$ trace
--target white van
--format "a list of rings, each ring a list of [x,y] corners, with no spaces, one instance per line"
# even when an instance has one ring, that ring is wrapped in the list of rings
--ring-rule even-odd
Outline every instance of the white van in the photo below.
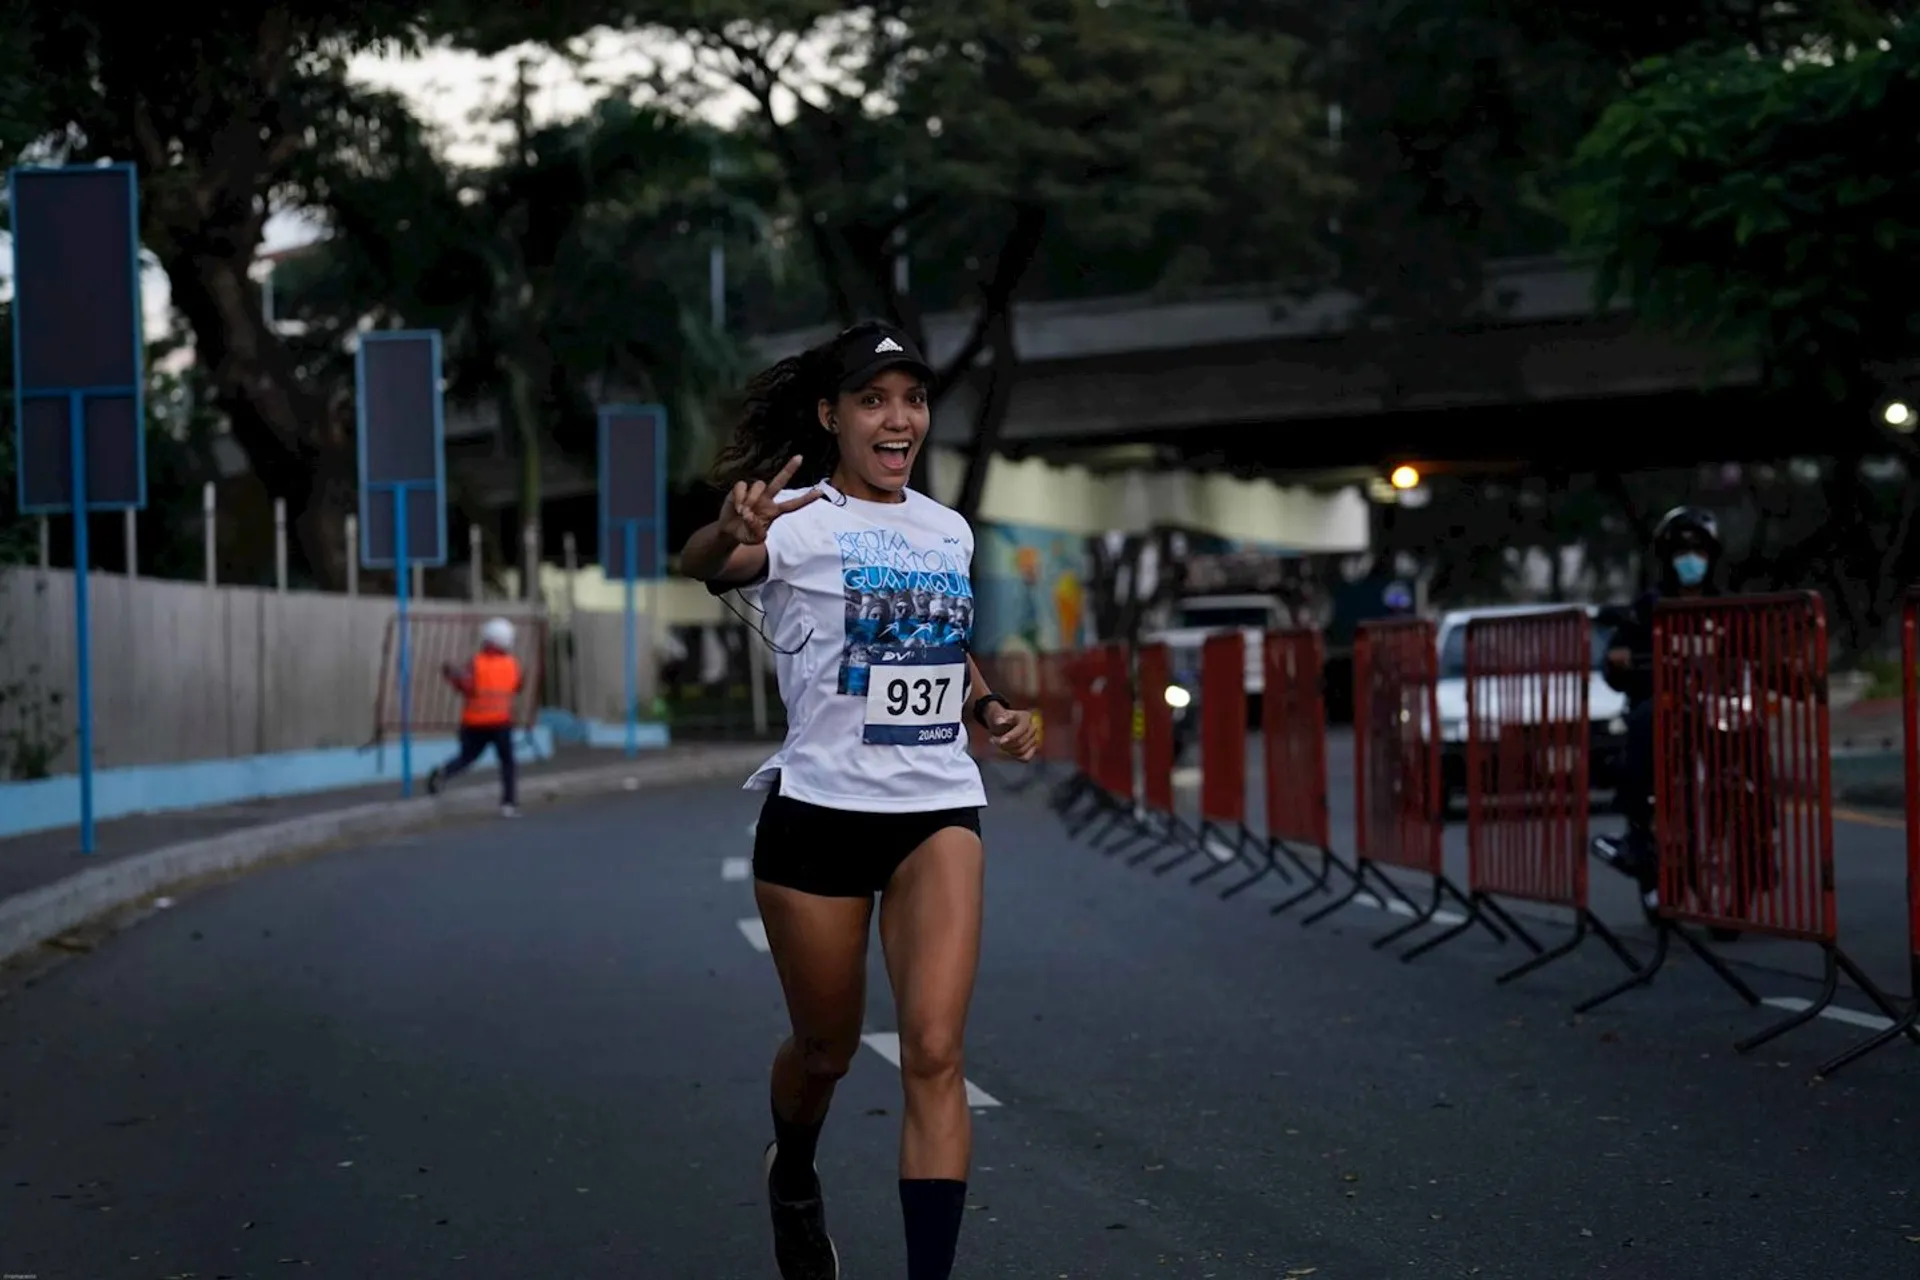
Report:
[[[1439,662],[1435,701],[1441,725],[1443,812],[1464,796],[1466,772],[1467,704],[1466,659],[1466,623],[1475,618],[1518,616],[1565,610],[1568,605],[1515,605],[1446,611],[1439,620],[1437,639]],[[1595,788],[1608,789],[1614,786],[1626,742],[1626,699],[1604,682],[1604,660],[1613,629],[1599,624],[1596,606],[1584,606],[1593,620],[1588,702],[1591,727],[1590,782]]]

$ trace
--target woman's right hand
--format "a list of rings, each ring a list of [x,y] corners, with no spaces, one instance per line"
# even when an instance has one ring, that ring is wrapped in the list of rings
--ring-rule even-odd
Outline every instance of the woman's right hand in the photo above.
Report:
[[[737,482],[723,501],[717,523],[722,535],[736,545],[764,545],[770,525],[779,517],[799,509],[819,499],[824,494],[817,487],[784,502],[776,501],[776,496],[783,491],[802,462],[802,457],[796,454],[771,481]]]

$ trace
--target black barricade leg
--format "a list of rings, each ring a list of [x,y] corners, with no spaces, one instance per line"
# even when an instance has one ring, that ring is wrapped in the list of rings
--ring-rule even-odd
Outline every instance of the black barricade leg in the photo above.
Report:
[[[1160,830],[1153,842],[1137,854],[1130,856],[1127,860],[1128,867],[1138,867],[1152,860],[1169,846],[1188,842],[1192,838],[1174,814],[1160,814]]]
[[[1162,815],[1148,808],[1142,812],[1134,830],[1123,839],[1101,850],[1107,857],[1120,857],[1127,854],[1140,842],[1149,842],[1150,851],[1157,851],[1164,846],[1166,839],[1166,826]]]
[[[1585,1014],[1627,992],[1650,984],[1669,956],[1673,926],[1662,920],[1657,922],[1655,949],[1651,957],[1642,965],[1635,967],[1630,977],[1601,993],[1575,1005],[1573,1013]]]
[[[1134,820],[1130,804],[1122,804],[1117,798],[1108,796],[1105,801],[1106,806],[1110,811],[1108,820],[1102,828],[1089,838],[1088,842],[1094,849],[1099,849],[1105,840],[1111,837],[1114,832],[1125,824]]]
[[[1576,912],[1573,934],[1566,942],[1550,950],[1541,951],[1519,965],[1497,977],[1496,984],[1504,984],[1527,975],[1571,954],[1581,946],[1590,934],[1599,938],[1631,971],[1639,971],[1639,964],[1616,936],[1589,909]]]
[[[1176,868],[1199,857],[1206,856],[1204,832],[1209,824],[1204,823],[1198,831],[1176,816],[1170,820],[1179,832],[1182,849],[1175,857],[1152,868],[1152,873],[1157,877],[1166,875]]]
[[[1278,873],[1285,882],[1292,883],[1292,878],[1278,863],[1277,859],[1282,853],[1298,862],[1282,843],[1269,837],[1263,841],[1246,832],[1246,839],[1256,846],[1265,846],[1257,849],[1256,869],[1251,875],[1222,890],[1219,896],[1223,901],[1231,899],[1260,881],[1270,874]]]
[[[1244,827],[1239,828],[1231,840],[1227,841],[1223,830],[1217,824],[1211,828],[1211,836],[1232,847],[1230,852],[1224,859],[1214,847],[1209,847],[1208,852],[1214,859],[1214,865],[1204,869],[1190,879],[1190,884],[1197,885],[1232,867],[1244,864],[1255,866],[1260,875],[1278,869],[1270,864],[1264,869],[1260,869],[1257,852],[1250,857],[1247,834]]]
[[[1104,855],[1111,856],[1115,849],[1126,846],[1143,829],[1145,822],[1142,810],[1130,802],[1121,802],[1116,805],[1115,813],[1104,828],[1088,841],[1090,846]]]
[[[1854,961],[1834,944],[1822,943],[1825,961],[1821,995],[1806,1009],[1798,1012],[1788,1019],[1734,1045],[1737,1052],[1744,1053],[1810,1021],[1828,1007],[1837,994],[1839,979],[1843,972],[1894,1024],[1893,1034],[1900,1034],[1903,1023],[1902,1013],[1872,979],[1865,974]],[[1907,1034],[1919,1042],[1920,1036],[1913,1031],[1909,1021]],[[1831,1073],[1823,1066],[1819,1073],[1824,1076]]]
[[[1430,899],[1426,907],[1417,909],[1411,919],[1373,941],[1371,945],[1377,950],[1388,946],[1428,923],[1440,909],[1442,898],[1441,878],[1436,876],[1432,880]],[[1382,907],[1387,905],[1383,900]]]
[[[1805,1008],[1761,1032],[1737,1042],[1734,1047],[1736,1052],[1745,1053],[1817,1018],[1831,1003],[1837,994],[1840,974],[1836,950],[1830,946],[1823,946],[1824,960],[1821,990],[1819,996]]]
[[[1537,954],[1540,950],[1539,945],[1491,899],[1482,894],[1463,895],[1446,877],[1436,877],[1436,910],[1441,899],[1452,897],[1461,904],[1465,917],[1441,933],[1412,948],[1401,956],[1402,962],[1408,962],[1469,931],[1476,926],[1484,928],[1499,942],[1504,943],[1507,935],[1487,917],[1494,916],[1532,951]]]
[[[1384,889],[1379,902],[1384,908],[1389,900],[1398,900],[1416,914],[1420,909],[1396,884],[1368,859],[1360,858],[1353,868],[1353,882],[1347,891],[1302,920],[1302,927],[1311,926],[1359,898],[1367,889],[1367,879],[1369,872]]]
[[[1349,889],[1349,894],[1357,891],[1358,880],[1356,871],[1338,858],[1330,849],[1321,848],[1319,852],[1321,857],[1321,866],[1318,875],[1307,887],[1286,899],[1272,905],[1269,910],[1270,915],[1277,916],[1282,914],[1317,894],[1329,890],[1333,872],[1337,870],[1355,887]]]
[[[1920,995],[1916,995],[1915,1000],[1904,1013],[1896,1018],[1890,1026],[1831,1059],[1819,1068],[1818,1075],[1823,1078],[1832,1076],[1855,1061],[1904,1036],[1912,1040],[1920,1040]]]
[[[1663,917],[1656,923],[1656,946],[1653,956],[1629,978],[1612,988],[1575,1006],[1573,1012],[1583,1014],[1631,990],[1650,984],[1671,953],[1671,941],[1676,937],[1749,1006],[1758,1006],[1761,1002],[1757,994],[1719,957],[1680,926]]]

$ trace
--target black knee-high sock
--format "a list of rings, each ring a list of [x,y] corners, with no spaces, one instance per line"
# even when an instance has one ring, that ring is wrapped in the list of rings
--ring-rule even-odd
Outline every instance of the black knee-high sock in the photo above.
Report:
[[[773,1187],[782,1199],[806,1199],[818,1193],[818,1179],[813,1167],[824,1120],[805,1124],[785,1120],[774,1107],[773,1122],[777,1146],[771,1177]]]
[[[901,1179],[899,1185],[908,1254],[908,1280],[950,1280],[965,1206],[967,1184],[963,1181],[940,1179]]]

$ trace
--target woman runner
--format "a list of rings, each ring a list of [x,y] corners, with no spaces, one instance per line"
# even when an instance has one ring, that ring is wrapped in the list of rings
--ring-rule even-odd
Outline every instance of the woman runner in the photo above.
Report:
[[[998,750],[1024,763],[1038,745],[1033,718],[988,689],[968,651],[969,635],[952,628],[953,600],[970,601],[973,533],[962,516],[907,486],[928,429],[930,369],[904,331],[870,321],[768,369],[749,384],[735,437],[716,462],[715,479],[727,492],[718,519],[692,536],[683,553],[683,571],[718,593],[741,587],[764,612],[789,728],[785,742],[745,785],[769,791],[757,825],[753,858],[756,897],[792,1025],[772,1064],[773,1141],[764,1153],[776,1259],[783,1280],[837,1280],[839,1261],[827,1227],[814,1155],[832,1095],[859,1047],[865,1007],[868,944],[877,893],[881,943],[897,1009],[905,1106],[898,1175],[910,1280],[949,1280],[963,1213],[972,1142],[962,1065],[963,1033],[978,961],[984,872],[979,813],[986,801],[978,766],[967,751],[966,719],[986,727]],[[942,622],[913,615],[937,598],[944,604]]]

